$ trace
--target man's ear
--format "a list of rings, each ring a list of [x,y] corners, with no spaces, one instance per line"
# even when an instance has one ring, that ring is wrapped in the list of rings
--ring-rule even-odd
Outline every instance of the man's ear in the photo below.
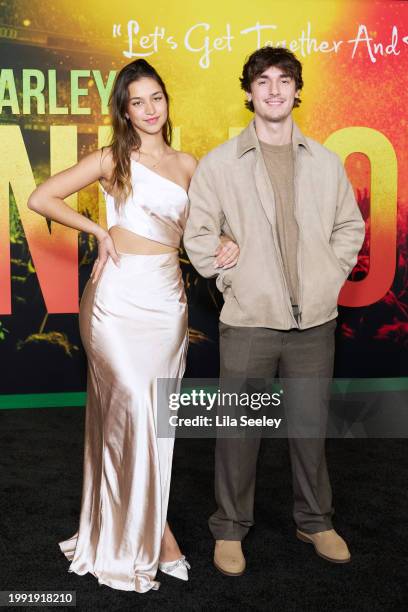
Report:
[[[245,92],[248,103],[249,102],[253,101],[252,100],[252,96],[251,92]]]

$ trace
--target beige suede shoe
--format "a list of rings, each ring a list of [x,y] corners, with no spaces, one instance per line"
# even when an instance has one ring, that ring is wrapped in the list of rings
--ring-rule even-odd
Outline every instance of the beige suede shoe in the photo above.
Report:
[[[242,550],[240,541],[217,540],[215,545],[214,556],[214,565],[220,572],[228,576],[240,576],[245,572],[246,562]]]
[[[313,544],[316,552],[319,556],[328,561],[336,563],[348,563],[351,559],[350,552],[345,541],[338,535],[334,529],[328,530],[311,534],[307,534],[299,530],[296,533],[298,539],[304,542]]]

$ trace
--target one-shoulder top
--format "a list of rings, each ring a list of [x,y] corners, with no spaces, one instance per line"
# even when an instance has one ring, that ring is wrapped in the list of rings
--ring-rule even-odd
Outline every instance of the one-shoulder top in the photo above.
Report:
[[[180,243],[187,219],[189,202],[187,192],[178,184],[160,175],[142,164],[131,159],[131,179],[133,191],[125,202],[117,210],[115,206],[114,197],[102,189],[106,201],[107,227],[118,226],[133,232],[139,235],[166,245],[178,248]]]

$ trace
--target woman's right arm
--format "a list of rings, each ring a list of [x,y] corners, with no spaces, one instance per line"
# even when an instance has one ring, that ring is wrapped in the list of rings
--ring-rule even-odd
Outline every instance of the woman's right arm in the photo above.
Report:
[[[102,156],[102,152],[99,150],[86,156],[74,166],[52,176],[37,188],[30,196],[28,202],[29,208],[50,219],[72,228],[95,235],[98,241],[98,256],[91,275],[92,281],[96,281],[107,259],[110,255],[116,264],[120,261],[112,240],[108,232],[95,222],[74,210],[63,201],[67,197],[100,179],[108,180],[112,171],[112,161],[109,154]]]

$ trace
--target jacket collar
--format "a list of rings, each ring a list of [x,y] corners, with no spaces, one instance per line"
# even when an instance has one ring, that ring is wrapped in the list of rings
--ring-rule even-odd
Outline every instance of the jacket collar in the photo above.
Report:
[[[248,126],[237,136],[237,157],[240,157],[250,150],[255,149],[260,152],[260,144],[256,133],[254,120],[252,120]],[[299,146],[303,146],[312,156],[312,150],[307,140],[295,122],[293,122],[292,137],[292,141],[295,152],[296,152]]]

